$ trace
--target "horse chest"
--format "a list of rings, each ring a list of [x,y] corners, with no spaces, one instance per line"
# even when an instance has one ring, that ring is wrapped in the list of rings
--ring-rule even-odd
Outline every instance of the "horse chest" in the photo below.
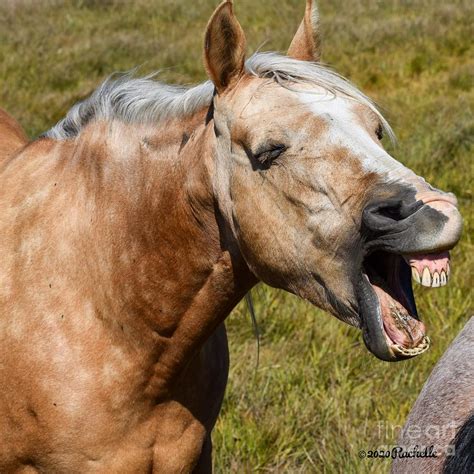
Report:
[[[81,329],[75,324],[63,324],[61,318],[54,323],[47,319],[36,325],[18,323],[25,320],[15,317],[16,324],[4,317],[0,324],[0,335],[2,351],[1,382],[4,389],[0,396],[0,416],[7,422],[0,424],[0,435],[5,441],[0,448],[0,470],[13,471],[27,465],[53,471],[60,465],[67,465],[71,470],[106,472],[147,472],[156,463],[164,466],[173,450],[177,450],[175,462],[194,462],[200,451],[207,431],[204,425],[215,422],[226,380],[226,366],[213,366],[208,363],[225,342],[225,334],[212,338],[198,356],[191,361],[180,382],[168,400],[159,402],[146,394],[153,372],[149,351],[119,343],[110,336],[110,328],[102,333],[101,324],[83,323],[86,327]],[[188,454],[180,459],[179,452]]]

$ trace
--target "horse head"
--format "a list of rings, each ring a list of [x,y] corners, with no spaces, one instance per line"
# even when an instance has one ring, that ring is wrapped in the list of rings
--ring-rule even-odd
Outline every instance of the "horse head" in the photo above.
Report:
[[[424,325],[418,317],[411,284],[412,278],[426,287],[444,286],[449,278],[449,251],[460,239],[462,222],[454,195],[437,190],[385,151],[381,140],[384,132],[391,135],[390,127],[372,102],[352,85],[320,63],[320,38],[316,5],[308,0],[305,16],[285,57],[264,53],[245,61],[245,35],[234,14],[231,1],[222,2],[210,19],[205,36],[205,66],[215,88],[212,111],[214,141],[212,183],[219,208],[230,230],[229,236],[238,247],[250,269],[263,282],[299,295],[346,322],[362,329],[366,346],[376,357],[391,361],[408,358],[424,352],[430,346]],[[258,68],[273,71],[262,75]]]

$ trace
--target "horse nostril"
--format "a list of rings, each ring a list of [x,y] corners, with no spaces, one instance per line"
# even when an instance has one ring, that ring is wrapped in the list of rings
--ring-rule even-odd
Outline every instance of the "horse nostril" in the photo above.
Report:
[[[393,205],[389,205],[382,207],[380,207],[377,211],[380,216],[391,220],[398,221],[403,220],[405,217],[401,210],[401,204],[397,203],[399,204]]]
[[[406,219],[416,212],[421,206],[417,203],[411,205],[402,200],[388,200],[371,204],[366,207],[363,213],[363,222],[365,227],[373,231],[387,230],[395,226],[398,222]]]

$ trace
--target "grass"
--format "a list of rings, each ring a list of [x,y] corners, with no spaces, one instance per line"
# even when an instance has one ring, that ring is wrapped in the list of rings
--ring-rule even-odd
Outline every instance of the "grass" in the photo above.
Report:
[[[366,351],[359,332],[289,294],[262,286],[253,291],[262,341],[259,367],[256,360],[256,344],[245,305],[239,305],[228,320],[231,351],[231,374],[223,410],[214,433],[216,472],[306,472],[351,473],[388,472],[389,461],[359,459],[357,451],[395,443],[397,433],[433,366],[472,313],[472,206],[473,88],[474,66],[471,36],[474,5],[470,0],[458,0],[447,3],[434,0],[389,1],[353,0],[320,0],[324,40],[324,60],[356,83],[382,106],[400,138],[398,145],[389,151],[437,187],[456,192],[466,222],[461,244],[452,252],[454,273],[450,286],[435,291],[417,290],[418,308],[428,326],[434,344],[428,353],[416,359],[393,365],[378,361]],[[4,0],[0,5],[0,104],[18,118],[33,137],[59,120],[74,102],[88,95],[109,73],[141,66],[143,74],[163,67],[162,79],[187,84],[205,79],[200,59],[203,30],[216,2],[211,0],[139,0],[132,2],[113,0]],[[236,0],[236,11],[245,30],[251,52],[265,43],[263,49],[285,51],[302,15],[304,0]]]

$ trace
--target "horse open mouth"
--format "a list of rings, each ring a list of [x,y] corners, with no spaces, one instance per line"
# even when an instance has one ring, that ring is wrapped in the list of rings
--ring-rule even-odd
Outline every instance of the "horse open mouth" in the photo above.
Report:
[[[449,256],[448,252],[436,254],[404,256],[378,251],[366,257],[363,263],[362,280],[359,286],[359,301],[361,312],[364,340],[368,348],[373,354],[382,359],[391,361],[409,358],[420,354],[428,349],[430,342],[426,334],[425,325],[419,320],[412,288],[412,279],[424,286],[437,287],[447,284],[449,277]]]

